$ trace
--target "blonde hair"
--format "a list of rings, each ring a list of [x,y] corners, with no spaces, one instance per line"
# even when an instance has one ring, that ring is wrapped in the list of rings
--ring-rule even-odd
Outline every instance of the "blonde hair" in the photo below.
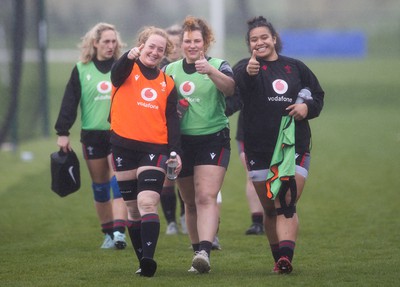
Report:
[[[137,46],[140,46],[141,44],[145,44],[151,35],[158,35],[166,39],[166,48],[164,53],[164,57],[170,55],[174,48],[173,43],[169,40],[168,35],[164,29],[153,26],[147,26],[142,28],[142,29],[138,35],[137,40]]]
[[[100,41],[102,33],[105,31],[110,30],[115,32],[117,41],[117,45],[113,57],[114,59],[118,59],[120,57],[122,49],[125,45],[121,40],[119,33],[116,29],[114,25],[106,23],[98,23],[86,33],[81,42],[78,46],[81,51],[80,55],[80,59],[83,63],[87,63],[91,61],[95,57],[97,52],[95,46],[94,48],[94,43]]]
[[[187,32],[200,31],[202,35],[204,43],[204,53],[206,53],[209,48],[215,41],[214,35],[212,30],[205,20],[192,16],[188,15],[185,19],[182,26],[182,33]]]

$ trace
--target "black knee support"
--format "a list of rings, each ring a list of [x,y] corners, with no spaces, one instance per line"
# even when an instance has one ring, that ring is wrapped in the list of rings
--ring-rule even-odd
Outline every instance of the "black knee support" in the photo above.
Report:
[[[146,190],[151,190],[161,194],[165,177],[165,175],[162,171],[151,169],[153,170],[146,170],[141,172],[138,176],[138,192],[140,192]]]
[[[281,207],[276,209],[277,215],[282,215],[282,214],[287,218],[292,218],[296,210],[297,188],[295,179],[291,178],[287,181],[282,183],[281,190],[280,188],[279,194],[279,198],[281,206]],[[290,188],[291,194],[291,200],[289,204],[286,203],[286,193],[287,193]]]
[[[120,192],[125,202],[126,201],[135,200],[137,199],[138,187],[138,181],[136,180],[129,180],[125,181],[118,181],[118,185],[120,190]]]
[[[282,214],[287,218],[292,218],[294,214],[295,212],[296,214],[296,206],[290,206],[286,205],[286,206],[279,208],[276,209],[277,216],[278,215],[282,215]]]

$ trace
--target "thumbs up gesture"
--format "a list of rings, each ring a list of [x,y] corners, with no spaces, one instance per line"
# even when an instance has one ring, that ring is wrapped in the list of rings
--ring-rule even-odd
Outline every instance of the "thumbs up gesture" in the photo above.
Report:
[[[195,62],[195,67],[197,72],[201,74],[209,74],[210,72],[210,65],[204,55],[204,52],[202,51],[200,51],[200,56],[198,60],[196,61]]]
[[[140,56],[142,49],[143,51],[144,46],[143,42],[139,47],[135,47],[131,49],[127,56],[128,58],[132,60],[136,59]]]
[[[256,56],[257,51],[255,50],[253,50],[251,58],[249,60],[248,64],[246,68],[247,73],[251,76],[254,76],[258,74],[260,67],[260,63],[257,61]]]

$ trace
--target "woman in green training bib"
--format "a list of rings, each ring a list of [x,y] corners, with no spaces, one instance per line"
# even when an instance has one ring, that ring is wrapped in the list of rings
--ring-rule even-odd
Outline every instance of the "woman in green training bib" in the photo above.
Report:
[[[233,95],[235,86],[232,69],[225,60],[208,57],[207,52],[214,39],[213,32],[204,20],[191,16],[187,16],[182,26],[182,48],[184,55],[183,59],[170,64],[165,69],[166,73],[173,77],[178,91],[179,99],[186,98],[190,106],[181,119],[181,140],[183,152],[182,161],[183,168],[178,178],[178,186],[185,204],[186,214],[186,222],[190,239],[195,253],[190,271],[205,273],[210,271],[210,255],[213,240],[218,228],[219,212],[217,201],[217,195],[222,185],[230,157],[230,145],[229,122],[225,112],[225,96]]]
[[[111,162],[110,125],[108,119],[110,108],[111,87],[110,77],[111,65],[120,57],[122,44],[119,34],[114,25],[106,23],[98,23],[82,37],[80,60],[73,69],[65,90],[64,95],[55,128],[58,136],[57,145],[65,152],[72,149],[69,134],[77,116],[79,105],[81,112],[81,140],[84,157],[91,177],[96,211],[105,237],[101,248],[109,249],[111,248],[124,249],[126,245],[125,234],[125,229],[127,222],[127,210],[114,175]],[[112,186],[113,199],[109,193]]]

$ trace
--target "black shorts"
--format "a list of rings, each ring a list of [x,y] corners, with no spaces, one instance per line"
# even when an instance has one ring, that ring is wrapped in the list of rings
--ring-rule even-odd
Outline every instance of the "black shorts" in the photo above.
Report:
[[[266,179],[272,158],[273,152],[268,152],[262,153],[258,152],[254,153],[250,152],[245,153],[246,159],[247,168],[250,178],[254,181],[262,181]],[[303,177],[307,178],[310,164],[310,157],[311,159],[310,153],[304,153],[300,154],[295,152],[295,157],[296,173],[300,173]]]
[[[251,170],[256,170],[269,169],[272,158],[273,152],[266,153],[262,153],[258,152],[257,153],[247,152],[246,155],[246,161],[248,168],[249,172]],[[310,155],[309,153],[305,153],[301,154],[296,153],[295,155],[296,159],[296,166],[299,166],[304,168],[309,171],[310,159]]]
[[[117,171],[124,171],[137,169],[138,167],[145,166],[150,166],[164,168],[162,169],[166,170],[166,163],[168,156],[164,154],[154,153],[149,153],[127,149],[122,147],[116,146],[113,145],[112,150],[114,170]]]
[[[84,160],[92,159],[96,159],[105,158],[111,153],[110,134],[109,130],[102,131],[98,130],[81,130],[81,140]]]
[[[212,165],[221,166],[227,168],[229,164],[230,154],[230,137],[228,128],[224,128],[224,129],[214,134],[197,136],[182,135],[181,139],[182,139],[181,143],[183,152],[181,156],[182,162],[182,170],[179,175],[179,177],[183,177],[192,176],[194,173],[194,166],[201,165]]]

